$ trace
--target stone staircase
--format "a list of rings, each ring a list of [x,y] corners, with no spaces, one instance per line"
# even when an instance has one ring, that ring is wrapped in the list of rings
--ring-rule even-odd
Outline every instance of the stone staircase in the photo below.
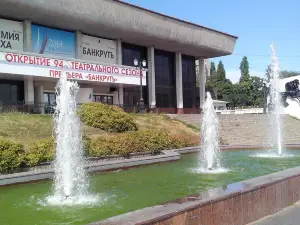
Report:
[[[223,115],[219,115],[220,127],[220,133],[221,137],[225,144],[236,145],[259,145],[264,144],[269,142],[270,136],[269,138],[270,128],[269,119],[267,114],[237,114]],[[298,120],[289,116],[285,115],[283,118],[283,124],[284,130],[283,134],[284,139],[284,143],[289,144],[300,144],[300,120]],[[171,117],[182,121],[188,124],[200,127],[202,115],[196,114],[180,114],[176,115],[168,115]]]

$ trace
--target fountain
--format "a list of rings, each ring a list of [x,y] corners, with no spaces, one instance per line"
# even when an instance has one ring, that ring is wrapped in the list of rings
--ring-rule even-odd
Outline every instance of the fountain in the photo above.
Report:
[[[281,157],[279,158],[288,157],[293,157],[293,154],[283,154],[282,147],[282,121],[281,114],[283,114],[283,109],[281,100],[280,87],[282,86],[280,76],[280,68],[278,58],[276,54],[276,50],[273,41],[271,45],[272,54],[271,75],[270,73],[269,89],[268,102],[273,107],[269,113],[269,135],[270,139],[268,140],[268,144],[271,148],[271,152],[265,153],[261,153],[254,155],[250,155],[254,157],[270,158],[274,158]]]
[[[203,119],[201,127],[201,151],[199,155],[199,169],[197,169],[198,172],[211,173],[215,173],[226,172],[226,170],[221,167],[220,139],[219,134],[219,123],[217,115],[214,109],[213,102],[210,92],[207,92],[207,96],[206,101],[204,107]]]
[[[56,87],[56,92],[57,96],[56,101],[57,105],[56,105],[54,117],[56,142],[56,156],[54,162],[54,194],[47,198],[48,203],[53,204],[72,204],[89,202],[92,198],[88,196],[89,186],[88,176],[87,175],[84,167],[85,163],[81,130],[80,126],[81,122],[76,113],[77,107],[76,98],[79,88],[77,82],[69,81],[67,79],[67,74],[63,74],[59,80]]]
[[[273,150],[276,151],[279,156],[282,155],[282,135],[281,131],[282,127],[281,115],[282,109],[280,91],[279,93],[280,77],[280,68],[278,58],[277,58],[275,46],[273,42],[272,42],[271,46],[272,52],[272,72],[270,78],[270,83],[269,88],[270,86],[269,99],[270,101],[273,106],[273,110],[270,113],[270,129],[271,141],[270,145],[271,145]]]

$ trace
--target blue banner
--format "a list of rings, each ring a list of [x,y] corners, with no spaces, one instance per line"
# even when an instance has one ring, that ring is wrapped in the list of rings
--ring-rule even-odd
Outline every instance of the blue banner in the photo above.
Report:
[[[59,30],[45,27],[36,25],[32,25],[32,48],[33,52],[40,54],[51,55],[61,56],[62,57],[75,58],[76,38],[76,37],[75,33]]]

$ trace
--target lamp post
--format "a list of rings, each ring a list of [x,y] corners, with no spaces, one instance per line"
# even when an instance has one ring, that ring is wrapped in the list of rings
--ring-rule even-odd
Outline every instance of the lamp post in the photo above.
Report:
[[[135,58],[134,61],[134,66],[138,69],[140,70],[140,93],[139,108],[139,112],[144,112],[144,104],[143,93],[143,89],[142,82],[143,74],[142,72],[145,67],[146,69],[146,60],[139,61],[139,60]]]
[[[266,89],[267,89],[266,85],[266,81],[263,79],[262,78],[263,85],[262,90],[263,88],[263,114],[266,114],[266,102],[267,104],[266,97]]]

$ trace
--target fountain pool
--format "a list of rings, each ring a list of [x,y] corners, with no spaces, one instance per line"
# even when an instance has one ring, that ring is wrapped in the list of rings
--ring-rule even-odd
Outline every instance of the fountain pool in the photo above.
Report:
[[[192,154],[182,155],[181,160],[170,163],[165,163],[118,171],[99,174],[90,176],[90,188],[100,199],[97,203],[91,202],[87,205],[48,205],[45,199],[52,191],[53,181],[47,181],[30,184],[18,185],[0,188],[0,205],[1,211],[0,224],[7,225],[43,225],[48,225],[52,224],[61,225],[82,225],[149,206],[155,205],[182,197],[215,187],[220,187],[235,182],[283,170],[289,168],[299,166],[300,162],[300,151],[294,150],[285,150],[286,154],[294,155],[294,157],[284,158],[268,158],[248,157],[256,154],[265,152],[256,150],[231,151],[221,152],[224,163],[229,170],[227,173],[217,174],[208,174],[194,173],[192,170],[198,167],[198,154]]]

